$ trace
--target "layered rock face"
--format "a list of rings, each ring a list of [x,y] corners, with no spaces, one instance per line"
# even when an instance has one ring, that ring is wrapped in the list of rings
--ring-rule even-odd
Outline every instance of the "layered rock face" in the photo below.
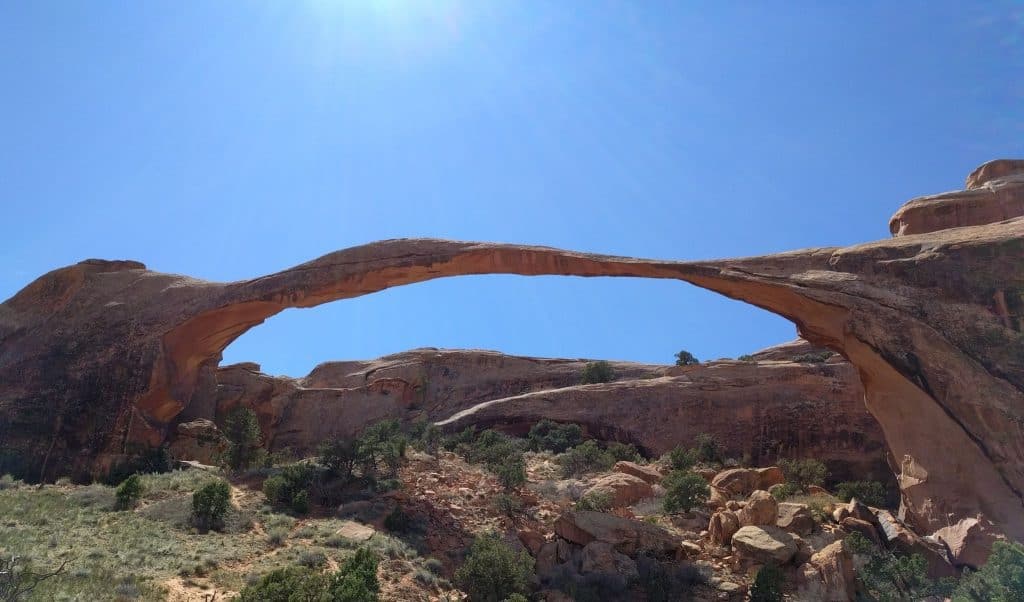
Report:
[[[239,405],[256,410],[270,447],[310,453],[323,439],[354,434],[367,425],[385,418],[427,419],[454,431],[470,425],[522,434],[541,419],[580,423],[591,436],[632,443],[657,456],[679,445],[690,445],[699,433],[710,433],[726,446],[729,455],[768,464],[781,457],[816,457],[826,462],[834,480],[870,479],[891,480],[880,428],[863,406],[863,392],[855,369],[837,355],[827,363],[803,363],[781,358],[805,355],[814,349],[804,341],[761,351],[753,357],[772,356],[778,360],[753,362],[723,361],[687,367],[611,362],[617,380],[605,384],[579,385],[586,360],[552,359],[510,356],[491,351],[420,349],[369,361],[328,363],[317,367],[309,376],[299,379],[262,375],[255,364],[240,364],[217,369],[215,388],[201,388],[181,419],[222,417]]]
[[[306,307],[444,276],[494,273],[667,278],[685,281],[753,304],[793,320],[803,338],[842,353],[859,371],[868,409],[878,421],[898,466],[905,513],[918,529],[932,531],[963,517],[982,515],[1014,538],[1024,538],[1024,336],[1024,220],[995,189],[997,180],[1015,188],[1015,175],[992,179],[983,174],[975,178],[983,193],[962,193],[984,209],[956,212],[952,222],[927,220],[919,231],[899,226],[897,238],[843,248],[811,249],[761,257],[699,262],[641,260],[514,245],[423,240],[390,240],[338,252],[284,271],[251,280],[223,284],[152,272],[135,262],[88,261],[44,275],[0,306],[0,447],[6,450],[3,462],[44,478],[76,471],[96,470],[137,449],[161,443],[192,400],[201,382],[211,377],[221,351],[244,331],[287,307]],[[988,173],[1012,173],[1013,166],[987,168]]]

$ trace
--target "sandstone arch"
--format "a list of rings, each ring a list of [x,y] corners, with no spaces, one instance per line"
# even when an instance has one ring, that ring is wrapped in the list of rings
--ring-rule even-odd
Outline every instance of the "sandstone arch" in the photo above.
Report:
[[[982,513],[1017,538],[1024,538],[1024,340],[1019,329],[1024,313],[1024,218],[997,223],[948,229],[843,248],[811,249],[762,257],[700,262],[657,261],[579,253],[543,247],[421,239],[385,241],[344,250],[268,276],[231,283],[214,283],[149,271],[136,262],[87,261],[46,274],[0,306],[0,412],[6,419],[0,427],[0,447],[18,452],[22,462],[45,479],[74,470],[98,470],[123,454],[161,442],[178,414],[189,404],[205,369],[216,364],[224,347],[251,327],[288,307],[307,307],[435,278],[471,274],[625,276],[681,280],[763,308],[792,320],[804,338],[842,353],[858,368],[866,393],[866,405],[881,425],[894,458],[908,517],[919,529],[932,531],[959,517]]]

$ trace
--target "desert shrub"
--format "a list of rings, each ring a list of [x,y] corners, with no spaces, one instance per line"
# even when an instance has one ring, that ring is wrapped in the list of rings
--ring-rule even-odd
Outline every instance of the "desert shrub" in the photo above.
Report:
[[[590,362],[585,365],[581,377],[582,384],[586,384],[605,383],[614,380],[614,371],[609,362],[603,361]]]
[[[325,554],[317,550],[311,550],[305,549],[300,552],[296,562],[301,566],[313,569],[319,568],[323,566],[328,562]]]
[[[685,350],[682,350],[675,354],[676,362],[674,363],[678,366],[682,366],[695,365],[700,363],[698,359],[694,355],[689,352]]]
[[[205,485],[192,494],[192,518],[194,523],[198,528],[203,530],[223,528],[225,515],[228,509],[230,496],[230,487],[226,481],[218,480]]]
[[[281,527],[275,527],[268,530],[267,535],[267,541],[271,546],[276,547],[281,546],[287,538],[288,534],[288,529]]]
[[[706,582],[707,578],[697,567],[688,564],[680,565],[670,565],[645,555],[639,555],[636,560],[638,572],[637,582],[645,592],[648,602],[674,602],[678,600],[689,599],[690,593],[695,586]]]
[[[706,433],[701,433],[695,439],[695,446],[698,462],[715,463],[722,461],[723,451],[720,445],[717,441],[714,436]]]
[[[794,483],[787,482],[779,485],[778,487],[773,487],[773,492],[772,494],[779,502],[790,498],[800,493],[798,486]]]
[[[610,493],[604,492],[593,492],[583,496],[575,503],[575,510],[586,511],[609,512],[612,508],[612,497]]]
[[[386,515],[383,522],[384,526],[389,532],[396,533],[406,533],[411,527],[413,522],[411,517],[399,507],[396,506],[393,510]]]
[[[460,589],[466,593],[471,602],[501,602],[516,593],[525,594],[529,592],[529,583],[533,573],[534,560],[523,550],[516,551],[503,541],[494,533],[476,537],[463,565],[456,571],[455,580]]]
[[[360,463],[359,446],[357,441],[339,438],[321,443],[318,448],[317,462],[326,468],[328,477],[346,482],[352,480],[355,470]]]
[[[448,451],[456,451],[463,446],[469,446],[476,440],[477,434],[476,427],[471,425],[459,432],[445,437],[442,441],[442,447]]]
[[[376,576],[377,558],[373,553],[362,547],[334,573],[320,573],[304,566],[293,566],[274,570],[244,588],[237,599],[240,602],[295,602],[329,600],[333,602],[372,602],[378,600],[379,584]],[[309,561],[320,560],[311,556]]]
[[[594,572],[583,574],[576,572],[571,564],[564,564],[557,567],[547,575],[549,588],[559,590],[576,602],[603,602],[609,600],[622,600],[628,588],[628,582],[623,576],[613,573]]]
[[[471,462],[484,464],[490,468],[495,467],[506,461],[509,457],[522,455],[522,449],[521,444],[509,437],[494,430],[489,429],[479,433],[473,442],[467,447],[463,448],[463,455]]]
[[[666,491],[663,503],[663,510],[667,513],[688,512],[694,507],[705,502],[708,498],[710,490],[708,483],[702,476],[692,472],[676,470],[672,472],[662,480],[662,485]]]
[[[669,464],[673,470],[690,470],[696,464],[698,453],[696,449],[685,449],[678,445],[667,454]]]
[[[304,567],[293,566],[274,570],[261,577],[257,582],[244,588],[237,599],[240,602],[291,602],[295,600],[317,600],[326,589],[327,583],[327,578]]]
[[[642,462],[644,458],[635,445],[618,442],[612,442],[607,445],[606,450],[614,462],[622,461],[637,462]]]
[[[430,557],[425,560],[423,564],[425,568],[436,575],[440,575],[442,573],[444,566],[440,560],[436,558]]]
[[[750,590],[750,602],[780,602],[783,600],[782,591],[782,587],[784,580],[784,575],[781,569],[774,564],[766,564],[759,569],[756,574]]]
[[[435,455],[442,445],[443,435],[441,429],[432,423],[424,421],[424,425],[421,431],[416,434],[412,439],[414,446],[428,454]]]
[[[917,600],[935,595],[943,598],[953,590],[953,581],[946,579],[936,582],[927,577],[927,562],[924,557],[918,554],[907,555],[897,554],[877,546],[858,532],[844,538],[844,545],[854,554],[865,557],[866,561],[856,575],[859,588],[869,600],[887,601],[906,600]]]
[[[408,442],[396,419],[382,421],[370,426],[361,433],[358,442],[358,454],[364,469],[364,474],[382,475],[385,479],[395,477],[404,458]]]
[[[870,506],[883,507],[886,505],[887,492],[884,485],[877,481],[850,481],[840,483],[835,487],[836,497],[845,502],[849,502],[853,497]]]
[[[309,508],[308,489],[313,479],[315,471],[313,467],[307,464],[298,463],[283,467],[278,473],[267,478],[263,484],[263,492],[269,502],[277,506],[287,506],[296,512],[303,514],[307,512]]]
[[[506,493],[502,493],[495,496],[494,502],[495,508],[507,516],[512,517],[522,511],[523,505],[520,499],[512,495]]]
[[[116,507],[123,510],[133,507],[141,497],[143,490],[143,486],[140,478],[137,474],[133,474],[124,480],[116,489]]]
[[[21,600],[34,599],[32,592],[43,582],[63,573],[70,560],[65,560],[53,571],[39,572],[34,571],[30,560],[20,556],[0,554],[0,601],[7,602],[17,602]],[[45,599],[41,597],[37,599]]]
[[[560,424],[550,420],[544,419],[534,425],[530,430],[527,437],[530,449],[534,451],[550,451],[557,454],[565,451],[580,444],[583,436],[582,428],[576,424]]]
[[[264,453],[261,447],[261,432],[257,418],[253,410],[243,407],[238,407],[226,419],[223,426],[223,432],[228,441],[228,447],[224,458],[226,466],[233,470],[242,470],[259,464]]]
[[[605,450],[601,449],[595,441],[589,440],[560,455],[559,460],[563,475],[568,478],[578,476],[590,472],[606,470],[610,469],[614,463],[612,456]]]
[[[966,571],[959,584],[953,592],[952,596],[953,602],[1007,602],[1024,600],[1024,544],[996,541],[992,547],[992,551],[987,563],[976,572]]]
[[[799,491],[807,491],[808,487],[812,485],[819,486],[823,485],[828,474],[827,468],[821,461],[814,459],[806,459],[790,460],[782,460],[779,464],[784,474],[786,482],[792,485]]]
[[[740,355],[737,359],[738,361],[747,362],[752,362],[756,361],[756,360],[753,355],[747,354],[742,354],[744,355]]]
[[[526,484],[527,478],[525,468],[525,464],[521,456],[510,456],[491,468],[506,491],[511,491]]]
[[[833,355],[832,351],[825,351],[800,354],[793,357],[793,361],[799,363],[822,363],[828,360]]]

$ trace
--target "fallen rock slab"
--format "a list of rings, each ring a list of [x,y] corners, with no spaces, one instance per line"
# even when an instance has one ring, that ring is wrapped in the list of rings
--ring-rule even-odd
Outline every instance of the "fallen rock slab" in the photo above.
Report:
[[[783,530],[773,526],[746,526],[740,528],[732,537],[732,547],[742,559],[762,564],[773,563],[780,565],[788,563],[798,551],[798,547],[793,537]]]

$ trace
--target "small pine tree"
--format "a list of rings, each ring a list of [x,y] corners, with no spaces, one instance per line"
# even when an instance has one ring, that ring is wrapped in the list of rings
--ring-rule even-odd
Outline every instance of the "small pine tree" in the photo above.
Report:
[[[194,524],[200,529],[205,530],[223,528],[225,516],[229,505],[230,493],[230,487],[226,481],[219,480],[208,483],[195,492],[192,497],[192,515]]]
[[[700,363],[698,359],[694,355],[684,349],[675,354],[676,362],[675,362],[677,366],[682,366],[695,365]]]
[[[780,568],[773,564],[766,564],[758,570],[750,591],[750,602],[780,602],[783,600],[782,591],[782,586],[784,579],[784,575]]]
[[[261,454],[261,432],[257,418],[253,410],[243,407],[238,407],[230,414],[225,421],[223,432],[228,440],[228,447],[225,457],[225,462],[231,470],[242,470],[255,465]]]
[[[511,456],[504,461],[494,466],[493,471],[506,491],[511,491],[524,485],[527,480],[524,460],[519,456]]]
[[[131,508],[138,502],[143,492],[143,485],[138,474],[133,474],[127,478],[117,487],[116,491],[117,507],[122,510]]]
[[[583,384],[605,383],[614,380],[614,371],[610,364],[606,361],[591,362],[586,364],[583,370],[581,380]]]
[[[529,583],[533,573],[534,562],[527,552],[514,550],[497,535],[492,533],[477,537],[472,546],[464,564],[456,572],[455,579],[460,589],[468,595],[470,602],[502,602],[516,593],[525,594],[529,592]]]

